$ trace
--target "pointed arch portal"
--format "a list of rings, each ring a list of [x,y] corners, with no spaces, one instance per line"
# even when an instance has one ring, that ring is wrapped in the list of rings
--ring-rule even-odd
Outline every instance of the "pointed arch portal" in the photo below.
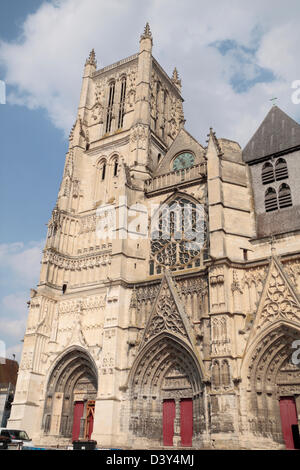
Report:
[[[249,364],[247,377],[250,396],[250,412],[252,416],[249,419],[250,429],[254,432],[266,437],[272,436],[278,442],[284,442],[287,449],[299,448],[299,439],[297,409],[300,404],[297,398],[300,394],[300,367],[292,363],[292,355],[294,351],[292,347],[293,342],[299,338],[299,332],[289,325],[281,323],[262,338],[253,349],[252,356]]]
[[[97,383],[97,372],[96,367],[92,360],[86,352],[76,348],[66,353],[58,362],[53,369],[48,382],[46,399],[45,403],[43,425],[45,434],[59,436],[69,438],[76,441],[79,437],[90,438],[93,428],[93,423],[95,400],[98,386]]]
[[[188,347],[177,339],[165,333],[154,339],[144,347],[132,370],[129,384],[131,409],[130,428],[131,432],[137,437],[145,438],[157,441],[166,446],[171,446],[178,442],[181,446],[192,446],[192,438],[201,433],[205,427],[205,423],[201,372],[192,352]]]

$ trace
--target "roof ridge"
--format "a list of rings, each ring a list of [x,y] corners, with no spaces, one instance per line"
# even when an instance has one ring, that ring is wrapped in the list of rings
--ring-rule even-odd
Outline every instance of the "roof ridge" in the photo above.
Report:
[[[285,150],[291,149],[300,144],[300,124],[298,123],[281,109],[277,105],[273,105],[243,150],[243,160],[248,163],[249,162],[261,159],[261,158],[279,153]]]

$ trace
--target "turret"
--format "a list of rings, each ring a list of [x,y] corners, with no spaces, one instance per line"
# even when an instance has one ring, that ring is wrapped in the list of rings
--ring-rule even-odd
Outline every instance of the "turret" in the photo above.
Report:
[[[83,120],[85,115],[84,109],[90,105],[91,93],[90,93],[92,85],[92,78],[93,74],[96,70],[97,63],[94,49],[92,49],[85,63],[83,78],[79,106],[78,110],[78,114]]]
[[[151,78],[152,56],[152,46],[153,42],[149,24],[147,23],[141,36],[140,41],[140,46],[136,84],[136,90],[135,111],[132,129],[131,130],[131,140],[133,143],[131,150],[134,154],[135,170],[137,170],[135,177],[144,179],[149,177],[147,167],[149,156],[150,121],[150,88]]]

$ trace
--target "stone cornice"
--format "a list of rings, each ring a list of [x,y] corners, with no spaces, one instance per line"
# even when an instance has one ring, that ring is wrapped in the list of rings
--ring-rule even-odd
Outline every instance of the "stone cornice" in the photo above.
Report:
[[[126,58],[112,64],[104,67],[101,69],[95,71],[93,75],[93,78],[96,78],[114,69],[129,63],[138,59],[139,53],[136,53]]]

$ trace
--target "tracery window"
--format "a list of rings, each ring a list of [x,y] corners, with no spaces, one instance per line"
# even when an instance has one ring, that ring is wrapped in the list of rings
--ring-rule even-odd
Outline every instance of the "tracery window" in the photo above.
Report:
[[[152,221],[151,240],[150,274],[159,274],[164,266],[169,267],[172,271],[177,270],[197,267],[202,264],[204,254],[206,253],[206,218],[204,208],[202,204],[196,203],[181,197],[179,197],[169,203],[163,205],[155,215]]]
[[[173,170],[175,170],[175,171],[184,169],[189,168],[194,165],[195,158],[193,154],[190,152],[182,152],[174,159],[173,164]]]
[[[118,129],[122,128],[123,126],[124,117],[125,111],[125,107],[126,87],[126,77],[123,77],[121,81],[121,86],[120,103],[119,110],[118,125]]]
[[[109,90],[109,95],[107,111],[106,128],[106,132],[110,132],[111,131],[111,127],[113,114],[113,109],[115,90],[115,83],[114,81],[110,83]]]

